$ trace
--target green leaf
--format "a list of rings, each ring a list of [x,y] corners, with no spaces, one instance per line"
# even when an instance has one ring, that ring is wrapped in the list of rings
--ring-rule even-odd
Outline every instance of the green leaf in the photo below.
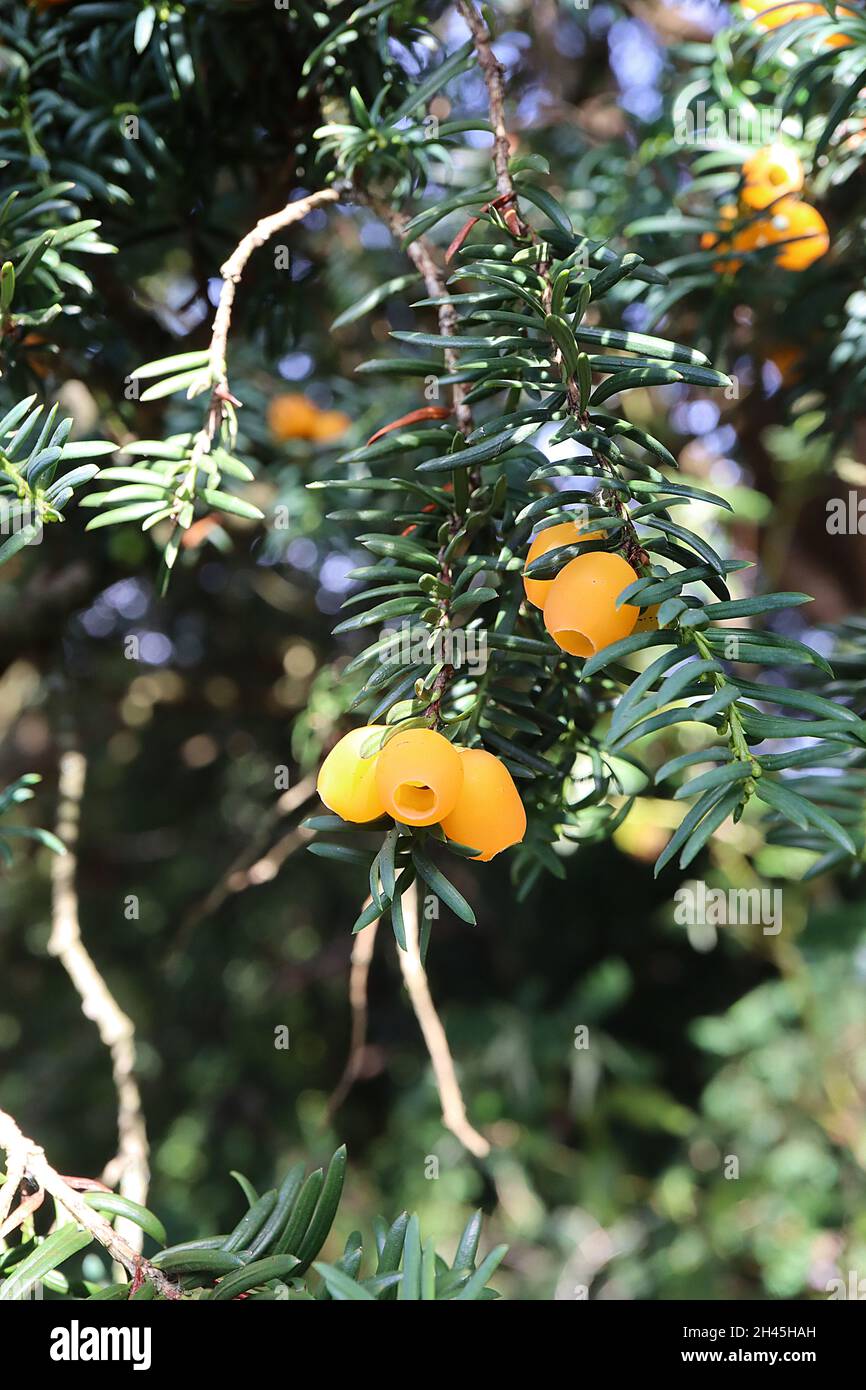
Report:
[[[412,859],[418,873],[434,892],[457,917],[471,925],[476,925],[475,915],[471,907],[458,891],[420,849],[413,847]]]
[[[330,1162],[318,1202],[306,1234],[297,1252],[299,1263],[298,1274],[302,1273],[320,1251],[331,1229],[343,1190],[347,1159],[346,1145],[336,1150]]]
[[[508,1246],[503,1244],[494,1248],[481,1264],[456,1296],[456,1301],[474,1301],[480,1297],[487,1283],[501,1263],[508,1251]]]
[[[0,1280],[0,1301],[19,1301],[27,1298],[30,1291],[53,1270],[91,1243],[92,1237],[89,1231],[83,1229],[75,1222],[63,1226],[41,1241],[35,1250],[16,1266],[12,1274]]]
[[[162,359],[147,362],[133,371],[132,375],[135,380],[142,380],[158,377],[163,377],[182,372],[188,372],[192,369],[200,369],[207,366],[209,358],[208,350],[198,350],[190,352],[178,354]]]
[[[707,605],[705,611],[710,621],[757,615],[812,602],[812,597],[806,594],[797,592],[778,592],[727,602],[723,602]]]
[[[357,918],[352,928],[352,935],[356,934],[379,919],[382,914],[382,909],[374,902],[370,902],[362,911]]]
[[[0,545],[0,564],[7,562],[22,549],[30,544],[40,536],[42,528],[39,522],[29,524],[13,534]]]
[[[544,189],[520,179],[518,186],[519,195],[526,198],[550,219],[551,223],[569,237],[574,237],[575,233],[574,228],[568,215],[553,196]]]
[[[264,520],[264,514],[259,508],[233,495],[218,490],[206,489],[201,492],[201,497],[208,505],[224,512],[239,516],[249,520]]]
[[[201,369],[183,372],[166,378],[151,386],[141,393],[140,399],[141,403],[151,402],[165,397],[180,391],[186,392],[189,387],[202,379]]]
[[[191,1243],[186,1247],[175,1247],[159,1252],[152,1258],[151,1263],[157,1268],[168,1274],[183,1274],[200,1275],[204,1281],[219,1277],[243,1267],[245,1262],[241,1254],[221,1250],[193,1247]]]
[[[320,1168],[310,1174],[300,1191],[296,1202],[286,1226],[276,1245],[275,1253],[281,1254],[288,1253],[298,1256],[298,1248],[304,1240],[311,1222],[324,1182],[324,1171]]]
[[[418,282],[421,277],[416,273],[402,275],[392,278],[368,292],[347,309],[338,315],[331,325],[332,332],[355,322],[385,302],[390,298]]]
[[[127,521],[142,519],[161,509],[161,502],[153,501],[133,503],[99,514],[86,524],[85,531],[91,531]]]
[[[478,1209],[468,1220],[461,1235],[452,1265],[452,1269],[456,1270],[474,1267],[482,1226],[482,1212]]]
[[[737,786],[711,809],[692,832],[687,841],[680,858],[680,867],[685,868],[691,863],[700,850],[719,827],[736,809],[742,798],[741,788]]]
[[[429,75],[414,87],[406,99],[389,118],[392,125],[396,125],[441,92],[447,83],[468,68],[474,55],[475,48],[474,41],[470,38],[443,62],[435,67]]]
[[[369,858],[369,853],[349,846],[319,842],[315,842],[307,846],[308,852],[318,857],[337,861],[347,864],[368,866]]]
[[[610,664],[636,652],[654,646],[668,646],[677,645],[677,636],[672,633],[648,631],[648,632],[633,634],[602,649],[584,662],[580,679],[585,680]]]
[[[240,1186],[249,1206],[253,1206],[258,1199],[258,1195],[251,1182],[247,1179],[243,1173],[235,1170],[231,1170],[230,1175]]]
[[[222,1250],[230,1253],[242,1249],[247,1249],[273,1211],[277,1198],[276,1190],[272,1189],[254,1201],[235,1228],[222,1244]]]
[[[724,787],[731,783],[745,781],[752,773],[752,763],[743,760],[726,763],[719,767],[712,769],[681,785],[674,793],[674,800],[700,794],[713,788]]]
[[[704,793],[700,798],[687,812],[665,848],[657,858],[653,875],[657,878],[661,871],[674,857],[685,844],[694,830],[708,813],[721,802],[725,795],[724,789],[713,787]],[[736,795],[739,797],[739,788]]]
[[[159,1245],[165,1246],[167,1238],[164,1226],[157,1216],[140,1204],[118,1194],[95,1191],[84,1193],[84,1202],[96,1211],[122,1217],[137,1225]]]
[[[759,799],[802,828],[812,826],[819,830],[850,856],[857,855],[857,848],[847,831],[823,809],[778,780],[769,778],[765,775],[757,782],[756,793]]]
[[[596,388],[591,398],[591,405],[596,406],[623,391],[679,382],[683,379],[680,371],[670,368],[653,367],[626,370],[614,373]]]
[[[297,1262],[292,1255],[273,1255],[259,1260],[250,1262],[240,1269],[223,1277],[212,1294],[212,1301],[223,1301],[233,1299],[241,1293],[274,1280],[281,1280],[293,1274],[297,1267]]]
[[[814,149],[813,160],[816,164],[826,153],[835,131],[853,108],[857,101],[866,78],[866,67],[858,70],[855,76],[838,96],[831,109]]]
[[[406,1231],[403,1252],[403,1276],[398,1292],[398,1301],[418,1301],[421,1296],[421,1260],[422,1256],[419,1221],[417,1215],[413,1214],[409,1219]]]
[[[315,1262],[313,1267],[324,1281],[332,1298],[339,1301],[375,1301],[375,1296],[366,1288],[351,1278],[336,1266],[322,1262]]]
[[[287,1225],[304,1180],[305,1166],[301,1161],[291,1169],[282,1182],[276,1194],[276,1201],[267,1219],[249,1246],[252,1260],[266,1255]]]

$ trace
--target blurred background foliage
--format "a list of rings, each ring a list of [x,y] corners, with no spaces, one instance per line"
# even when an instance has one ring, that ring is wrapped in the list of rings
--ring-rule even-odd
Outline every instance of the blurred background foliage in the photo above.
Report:
[[[392,331],[418,326],[406,260],[374,215],[343,207],[290,232],[288,272],[262,251],[243,282],[230,347],[232,389],[242,402],[238,453],[257,474],[246,493],[275,523],[206,518],[190,533],[167,599],[155,598],[153,546],[132,527],[84,535],[82,511],[5,566],[0,584],[0,785],[34,770],[45,778],[21,819],[50,826],[59,744],[74,735],[89,758],[78,877],[84,938],[136,1027],[153,1168],[151,1199],[173,1240],[230,1228],[238,1207],[224,1174],[238,1168],[265,1188],[299,1155],[318,1162],[345,1138],[351,1166],[334,1248],[378,1211],[416,1210],[443,1247],[455,1242],[472,1204],[486,1210],[485,1241],[511,1247],[494,1283],[509,1298],[824,1297],[827,1281],[866,1267],[863,1181],[866,1164],[866,923],[861,882],[849,869],[799,882],[813,856],[794,845],[768,843],[754,818],[724,827],[693,872],[713,887],[783,885],[784,927],[683,928],[674,922],[675,871],[654,882],[651,864],[680,815],[675,802],[644,798],[610,844],[561,845],[564,873],[515,906],[505,866],[452,870],[479,916],[472,930],[443,912],[427,962],[473,1119],[496,1145],[490,1161],[477,1165],[443,1129],[427,1059],[386,932],[373,962],[365,1072],[335,1116],[327,1108],[347,1055],[349,931],[366,891],[355,870],[313,860],[297,827],[305,806],[275,820],[276,777],[298,786],[342,728],[351,640],[329,635],[362,554],[307,482],[332,475],[336,453],[424,401],[384,377],[353,374]],[[93,282],[73,311],[5,333],[3,400],[37,389],[75,417],[75,437],[159,437],[200,425],[200,402],[128,399],[129,373],[142,361],[207,345],[220,264],[249,225],[293,191],[319,186],[311,134],[353,82],[370,101],[384,41],[397,84],[431,57],[414,5],[397,6],[384,33],[374,4],[337,56],[316,57],[317,36],[353,13],[297,3],[291,32],[265,0],[144,7],[130,3],[4,7],[0,54],[3,181],[70,181],[72,202],[119,254],[74,258]],[[633,393],[632,415],[736,507],[723,526],[728,554],[761,564],[761,586],[809,590],[817,599],[794,632],[828,652],[831,625],[865,610],[866,567],[859,535],[827,535],[825,501],[866,481],[862,407],[866,336],[862,285],[866,187],[847,126],[821,158],[816,193],[833,232],[833,251],[809,279],[754,268],[719,277],[706,253],[681,297],[626,306],[633,329],[649,324],[707,351],[741,383],[736,400],[672,385]],[[698,147],[671,140],[685,82],[708,99],[725,72],[744,101],[772,106],[788,91],[793,59],[757,57],[753,33],[732,68],[719,59],[740,11],[711,0],[630,4],[510,0],[495,7],[518,148],[550,159],[556,192],[589,234],[617,239],[631,222],[655,262],[696,256],[699,235],[675,214],[725,198],[725,185],[694,185]],[[65,1173],[97,1174],[114,1145],[114,1098],[107,1060],[64,975],[45,953],[50,914],[48,849],[20,845],[0,885],[0,1067],[3,1103]],[[399,287],[368,316],[332,331],[331,323],[369,288],[392,277]],[[791,137],[813,151],[835,97],[829,93],[819,125],[795,104]],[[451,9],[431,3],[425,13],[448,48],[465,36]],[[460,108],[484,112],[484,91],[477,69],[458,79]],[[488,156],[479,134],[458,177],[474,183]],[[691,746],[672,728],[654,753],[659,762]],[[316,409],[296,424],[284,397],[302,397]],[[851,695],[864,688],[854,628]],[[124,139],[119,123],[139,116],[141,140]],[[641,233],[639,220],[663,215],[671,228]],[[231,867],[253,845],[251,874]]]

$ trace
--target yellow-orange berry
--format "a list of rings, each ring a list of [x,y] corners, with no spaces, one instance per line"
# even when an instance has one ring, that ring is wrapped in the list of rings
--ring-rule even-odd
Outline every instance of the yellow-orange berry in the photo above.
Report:
[[[768,219],[762,218],[748,223],[733,235],[731,245],[733,250],[747,252],[753,251],[769,244],[769,239],[767,231]],[[729,263],[730,268],[735,271],[739,270],[743,263],[740,259]]]
[[[659,629],[658,616],[659,605],[655,604],[641,610],[633,629],[634,633],[650,631],[655,631]]]
[[[766,240],[768,244],[786,242],[775,254],[775,261],[781,268],[793,271],[805,270],[826,253],[830,244],[829,230],[821,214],[812,206],[793,197],[784,199],[774,208],[772,218],[766,223]]]
[[[588,531],[582,528],[580,522],[568,521],[542,530],[534,538],[527,553],[526,565],[552,550],[573,544],[579,541],[591,541],[604,539],[605,533],[601,531]],[[538,580],[526,578],[524,573],[524,589],[527,600],[538,608],[543,609],[554,580]]]
[[[823,46],[838,48],[850,46],[855,42],[851,37],[843,33],[833,33],[822,40]],[[839,6],[836,12],[838,17],[843,18],[857,18],[856,12],[843,6]],[[822,9],[818,9],[819,13],[824,11]]]
[[[700,243],[701,249],[711,249],[719,243],[720,235],[728,231],[736,219],[737,213],[736,204],[729,203],[721,206],[719,210],[719,231],[705,232],[701,235]]]
[[[526,814],[515,784],[508,770],[499,759],[485,750],[463,748],[458,750],[463,770],[463,785],[454,808],[442,821],[442,828],[449,839],[479,851],[473,858],[486,862],[503,850],[523,840],[526,828]]]
[[[343,436],[351,423],[350,417],[342,411],[334,410],[318,411],[312,425],[312,437],[316,442],[326,443]]]
[[[400,823],[420,827],[438,823],[454,809],[463,784],[463,765],[457,749],[442,735],[431,729],[409,729],[392,737],[384,746],[377,760],[376,787],[386,812]]]
[[[827,16],[826,8],[813,0],[739,0],[740,6],[751,21],[759,28],[769,31],[797,20]],[[834,34],[823,41],[826,45],[834,47],[849,46],[854,40],[843,34]],[[837,15],[846,18],[856,18],[856,12],[841,6],[837,10]]]
[[[313,439],[317,420],[320,414],[313,402],[301,393],[282,393],[272,398],[268,406],[267,421],[271,432],[277,440],[282,442],[291,439]]]
[[[743,179],[742,202],[752,209],[763,209],[783,196],[798,192],[803,188],[804,180],[803,166],[796,152],[789,146],[776,142],[755,152],[743,164]]]
[[[796,345],[782,343],[771,348],[767,353],[767,361],[772,363],[779,373],[783,385],[790,385],[802,376],[803,365],[805,354],[803,348]]]
[[[811,17],[823,8],[814,3],[809,3],[805,0],[751,0],[738,0],[747,17],[758,27],[765,30],[771,30],[796,20]]]
[[[727,252],[731,250],[730,232],[737,219],[738,211],[736,204],[725,204],[719,210],[719,227],[717,231],[702,233],[700,240],[700,246],[702,250],[717,248],[721,252]],[[741,262],[733,260],[723,260],[714,263],[714,270],[719,274],[733,273],[740,268]]]
[[[379,756],[378,752],[366,758],[362,756],[362,749],[377,733],[384,734],[386,726],[366,726],[355,729],[343,737],[325,758],[317,778],[317,788],[320,798],[328,808],[347,821],[357,823],[372,821],[383,815],[385,808],[377,788],[375,774]]]
[[[545,626],[553,639],[563,650],[578,657],[588,657],[630,634],[638,619],[639,607],[626,603],[616,606],[617,597],[639,576],[621,555],[609,552],[595,552],[575,558],[555,577],[544,610]]]

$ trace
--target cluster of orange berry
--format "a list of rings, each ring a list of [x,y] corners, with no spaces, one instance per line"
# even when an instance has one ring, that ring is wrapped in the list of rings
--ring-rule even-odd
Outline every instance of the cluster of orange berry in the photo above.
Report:
[[[318,775],[317,790],[325,805],[346,821],[361,824],[389,815],[401,825],[417,828],[439,825],[450,840],[476,851],[474,858],[485,862],[524,838],[527,816],[511,775],[500,760],[483,749],[458,747],[432,728],[415,728],[398,732],[365,757],[365,745],[386,734],[385,725],[357,728],[342,738],[326,757]]]
[[[267,420],[272,435],[281,443],[295,438],[319,443],[328,443],[343,435],[351,422],[349,416],[338,410],[323,410],[302,393],[281,393],[270,400],[267,412]]]
[[[528,601],[542,610],[547,631],[561,649],[573,655],[586,658],[636,631],[655,626],[655,609],[647,609],[643,615],[637,606],[626,603],[617,606],[617,598],[640,577],[624,557],[614,552],[597,551],[585,553],[568,562],[551,581],[535,580],[524,576],[524,589]],[[527,564],[552,550],[576,543],[605,539],[603,531],[585,531],[577,521],[571,521],[547,527],[536,535],[527,554]]]
[[[718,233],[708,232],[701,237],[701,249],[717,248],[721,251],[750,251],[781,243],[774,256],[777,266],[792,271],[804,271],[827,252],[830,242],[827,224],[817,210],[798,196],[804,185],[804,171],[797,153],[787,145],[778,142],[757,151],[744,162],[739,205],[727,204],[721,208],[721,228]],[[730,257],[714,267],[721,272],[736,272],[743,263]]]
[[[383,743],[387,726],[376,725],[358,728],[343,737],[326,757],[318,775],[317,790],[324,804],[347,822],[364,825],[388,814],[398,823],[413,828],[440,826],[448,839],[476,851],[473,857],[484,862],[524,839],[527,816],[513,780],[502,761],[484,749],[459,747],[431,728],[414,728],[395,733]],[[629,603],[616,604],[620,595],[639,575],[619,553],[597,551],[582,555],[569,562],[552,581],[523,579],[527,600],[543,611],[546,628],[562,651],[585,658],[642,627],[654,627],[656,609],[641,610]],[[604,539],[603,531],[585,531],[577,520],[542,529],[529,547],[526,564],[554,549],[582,541]]]

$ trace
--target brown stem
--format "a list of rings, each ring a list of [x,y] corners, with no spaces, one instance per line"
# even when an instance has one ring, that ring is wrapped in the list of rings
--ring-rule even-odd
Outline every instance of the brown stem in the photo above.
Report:
[[[490,1143],[470,1123],[444,1028],[433,1002],[426,973],[420,954],[418,886],[414,883],[402,898],[406,951],[398,949],[399,961],[405,984],[428,1050],[442,1109],[443,1123],[474,1156],[484,1158],[490,1154]]]
[[[121,1236],[103,1216],[87,1205],[82,1194],[74,1189],[48,1162],[42,1148],[24,1135],[11,1115],[0,1109],[0,1148],[7,1153],[7,1174],[22,1174],[31,1179],[39,1189],[45,1191],[100,1243],[117,1263],[132,1277],[149,1279],[157,1292],[170,1299],[180,1299],[180,1292],[174,1282],[142,1256]]]
[[[428,240],[421,235],[406,246],[406,253],[422,277],[429,298],[440,298],[447,295],[445,280]],[[359,195],[386,224],[397,242],[402,241],[408,221],[404,215],[381,200],[363,195]],[[461,383],[456,383],[451,387],[455,420],[465,437],[473,430],[472,410],[466,401],[467,387]],[[448,301],[438,306],[437,314],[440,332],[444,337],[457,337],[459,326],[457,311],[453,303]],[[459,356],[453,349],[445,348],[443,354],[445,364],[450,374],[455,374],[459,367]]]
[[[227,371],[227,348],[236,291],[250,257],[275,234],[301,220],[321,204],[337,202],[340,195],[335,187],[319,190],[287,204],[281,209],[260,219],[242,239],[221,268],[222,284],[208,351],[208,374],[210,392],[204,425],[196,435],[188,467],[174,495],[173,524],[178,527],[180,513],[192,494],[198,469],[203,458],[210,453],[215,439],[226,415],[226,405],[238,405],[229,390]]]
[[[190,934],[200,922],[218,911],[228,897],[256,884],[269,881],[295,846],[305,842],[309,835],[298,826],[282,838],[271,849],[266,851],[268,840],[279,821],[299,809],[316,793],[317,772],[312,772],[281,795],[270,812],[263,817],[251,842],[233,862],[209,892],[187,912],[172,951],[173,957],[186,945]]]
[[[227,389],[227,345],[236,290],[252,254],[278,232],[305,218],[311,211],[323,204],[337,202],[340,194],[333,187],[316,191],[304,197],[288,203],[281,209],[260,219],[242,239],[221,268],[223,282],[213,326],[209,354],[210,374],[215,387]]]
[[[118,1151],[106,1167],[104,1178],[112,1186],[117,1182],[121,1195],[146,1206],[150,1177],[148,1140],[140,1093],[135,1074],[136,1053],[134,1024],[121,1009],[98,970],[82,939],[76,886],[77,846],[87,763],[82,752],[70,748],[60,757],[57,835],[65,843],[67,854],[55,856],[52,866],[52,929],[47,948],[61,963],[80,997],[82,1013],[96,1024],[101,1040],[110,1053],[117,1103]],[[140,1251],[143,1233],[134,1223],[123,1223],[129,1245]]]
[[[470,29],[484,80],[487,88],[490,119],[494,135],[493,155],[497,186],[500,197],[513,199],[515,191],[509,167],[511,144],[505,120],[504,71],[492,49],[492,38],[488,25],[471,0],[459,0],[458,9]]]
[[[349,984],[349,998],[352,1016],[351,1038],[348,1058],[342,1075],[329,1100],[327,1111],[329,1121],[343,1103],[360,1075],[366,1050],[368,1015],[368,979],[381,919],[377,918],[356,935],[352,948]],[[372,900],[368,897],[360,910],[365,911]]]

